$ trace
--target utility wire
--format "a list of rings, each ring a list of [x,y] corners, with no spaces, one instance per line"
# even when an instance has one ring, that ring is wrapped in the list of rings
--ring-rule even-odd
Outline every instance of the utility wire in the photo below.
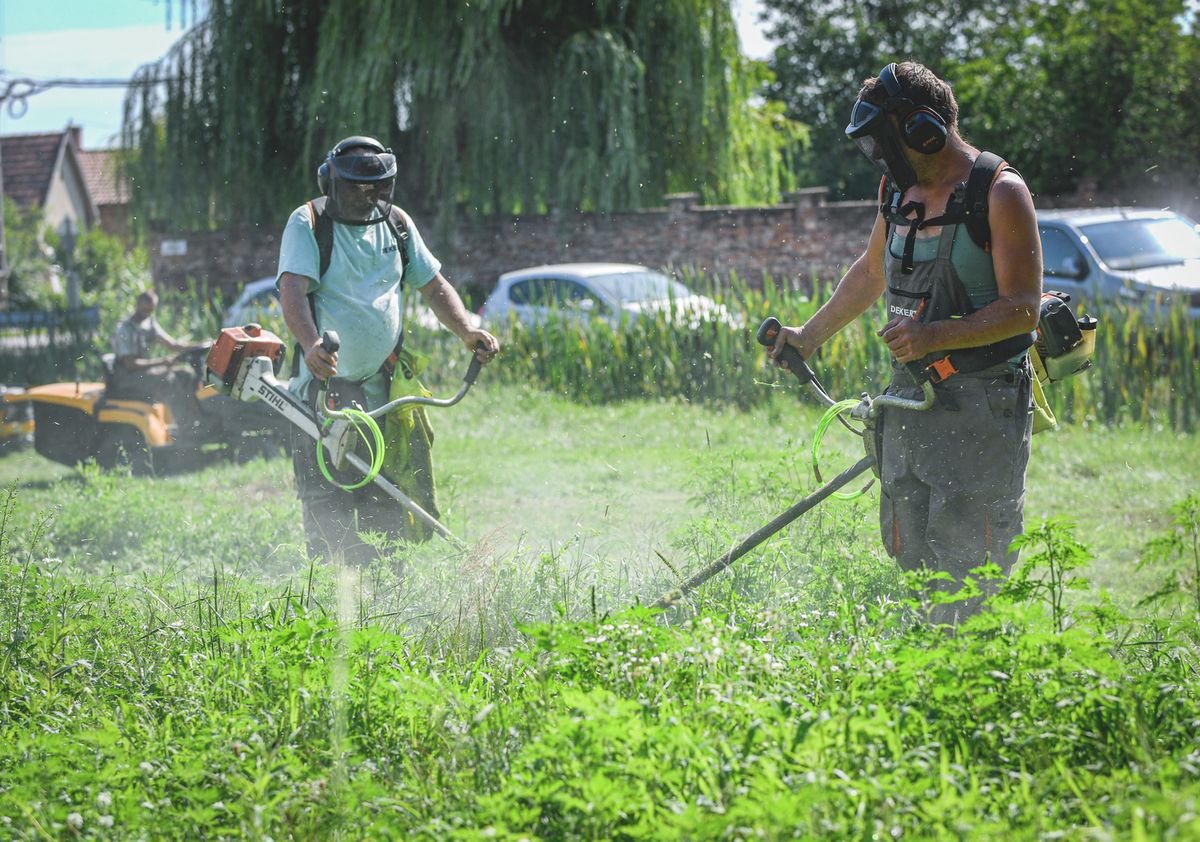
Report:
[[[59,78],[40,80],[26,78],[0,79],[0,105],[6,109],[10,118],[19,119],[28,111],[28,98],[53,88],[119,88],[152,87],[164,83],[178,80],[174,78],[127,79],[113,78]]]

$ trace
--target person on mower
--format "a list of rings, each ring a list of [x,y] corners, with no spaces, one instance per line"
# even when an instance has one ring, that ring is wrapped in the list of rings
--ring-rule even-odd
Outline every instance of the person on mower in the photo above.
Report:
[[[880,530],[886,550],[905,569],[949,573],[954,582],[932,582],[933,589],[957,590],[971,571],[989,560],[1007,573],[1016,559],[1008,544],[1023,531],[1023,509],[1031,433],[1031,373],[1025,348],[1038,322],[1043,260],[1031,194],[1017,171],[966,142],[958,130],[958,106],[950,86],[922,64],[907,61],[886,66],[878,77],[864,81],[845,132],[883,173],[879,210],[865,251],[847,271],[829,300],[802,326],[782,328],[771,352],[778,366],[785,342],[807,359],[828,339],[885,296],[887,321],[877,332],[893,356],[894,378],[886,393],[914,399],[922,394],[905,368],[916,363],[935,385],[936,402],[926,413],[886,408],[876,426],[876,455],[880,481]],[[932,606],[932,623],[955,623],[980,609],[982,597]],[[994,162],[974,208],[964,202],[969,179],[988,159]],[[951,352],[965,354],[982,360],[973,372],[947,364]],[[983,248],[973,238],[981,216],[991,235]],[[979,582],[986,595],[996,582]]]
[[[114,363],[109,396],[116,398],[165,402],[178,424],[193,422],[197,373],[191,365],[179,362],[173,357],[156,357],[151,355],[153,346],[160,345],[177,354],[205,348],[206,344],[191,344],[177,341],[164,330],[155,317],[159,297],[153,290],[146,290],[137,295],[134,312],[119,322],[112,337]]]
[[[314,381],[327,381],[330,394],[338,394],[339,408],[355,405],[369,411],[387,402],[392,382],[404,369],[403,332],[404,292],[417,289],[436,317],[486,363],[500,350],[495,336],[473,327],[460,297],[440,272],[441,265],[425,245],[413,221],[391,201],[398,169],[395,154],[373,138],[353,135],[334,145],[317,171],[322,196],[297,208],[290,216],[282,236],[277,276],[283,314],[303,362],[292,378],[288,389],[314,407],[317,395]],[[394,538],[422,537],[406,534],[406,514],[371,483],[348,493],[324,477],[313,442],[298,433],[293,438],[294,471],[310,555],[367,564],[377,553],[359,534],[373,531]],[[424,493],[414,495],[426,510],[435,509],[431,463],[423,472]],[[341,348],[333,353],[322,346],[322,333],[328,329],[339,333]],[[426,433],[420,448],[427,458],[432,436]],[[332,479],[344,484],[355,478],[332,471]]]

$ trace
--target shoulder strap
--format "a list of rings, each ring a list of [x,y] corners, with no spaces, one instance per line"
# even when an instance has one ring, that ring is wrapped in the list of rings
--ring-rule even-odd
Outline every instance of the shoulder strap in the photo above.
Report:
[[[401,283],[403,284],[403,276],[406,272],[409,264],[409,256],[408,247],[409,235],[408,230],[409,224],[406,214],[398,207],[391,204],[386,223],[396,240],[400,254],[402,265]]]
[[[333,220],[325,211],[327,197],[321,197],[308,202],[310,221],[318,247],[319,257],[319,276],[319,281],[329,269],[333,245]]]
[[[968,179],[964,199],[964,207],[963,211],[968,232],[974,242],[986,252],[991,253],[991,236],[988,218],[990,189],[1001,173],[1013,169],[996,154],[984,151],[980,154],[974,163]]]

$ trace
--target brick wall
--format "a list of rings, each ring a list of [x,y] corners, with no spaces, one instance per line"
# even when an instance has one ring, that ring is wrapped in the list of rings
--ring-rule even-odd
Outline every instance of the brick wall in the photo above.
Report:
[[[501,272],[544,263],[600,261],[639,263],[654,267],[693,268],[727,278],[733,273],[756,284],[764,274],[806,286],[814,276],[833,279],[863,251],[874,214],[873,202],[824,203],[824,187],[791,193],[785,203],[767,207],[699,207],[692,193],[668,197],[666,207],[632,212],[521,216],[459,217],[440,227],[434,217],[413,216],[431,250],[443,262],[445,275],[458,286],[488,289]],[[159,286],[181,287],[190,279],[228,290],[275,272],[278,255],[280,228],[252,227],[245,230],[151,235],[153,277]]]
[[[555,213],[537,216],[456,217],[443,224],[434,214],[414,213],[414,218],[432,252],[443,262],[443,273],[458,287],[487,291],[501,272],[546,263],[601,261],[639,263],[654,267],[693,268],[728,279],[733,273],[757,285],[764,274],[807,288],[814,277],[832,280],[862,252],[874,217],[875,202],[826,203],[825,188],[812,188],[791,193],[784,204],[764,207],[701,207],[693,194],[670,195],[664,208],[615,213]],[[153,277],[159,286],[184,286],[190,278],[229,291],[252,279],[275,274],[282,221],[278,227],[257,226],[240,230],[179,235],[159,234],[151,236]],[[1193,192],[1115,195],[1084,187],[1073,197],[1036,197],[1038,207],[1068,207],[1131,204],[1172,208],[1196,215],[1200,207]]]

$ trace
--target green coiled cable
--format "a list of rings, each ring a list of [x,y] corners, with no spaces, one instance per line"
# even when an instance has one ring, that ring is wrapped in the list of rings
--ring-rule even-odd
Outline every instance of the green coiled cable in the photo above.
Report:
[[[820,443],[827,429],[840,413],[858,405],[861,401],[854,399],[845,399],[834,404],[824,413],[817,426],[811,449],[813,471],[819,482],[821,477],[818,465],[818,456]],[[837,499],[846,500],[853,499],[865,493],[866,487],[853,492],[835,491],[831,496]]]
[[[323,475],[329,482],[346,491],[351,491],[364,486],[372,481],[379,473],[383,465],[385,453],[385,442],[383,434],[377,422],[368,413],[358,409],[348,408],[328,413],[324,426],[326,430],[335,418],[345,418],[352,422],[355,429],[371,454],[370,469],[363,479],[353,484],[341,484],[334,479],[327,466],[325,459],[325,450],[322,440],[317,440],[317,454],[318,464]],[[364,426],[371,435],[370,440],[363,431]]]

